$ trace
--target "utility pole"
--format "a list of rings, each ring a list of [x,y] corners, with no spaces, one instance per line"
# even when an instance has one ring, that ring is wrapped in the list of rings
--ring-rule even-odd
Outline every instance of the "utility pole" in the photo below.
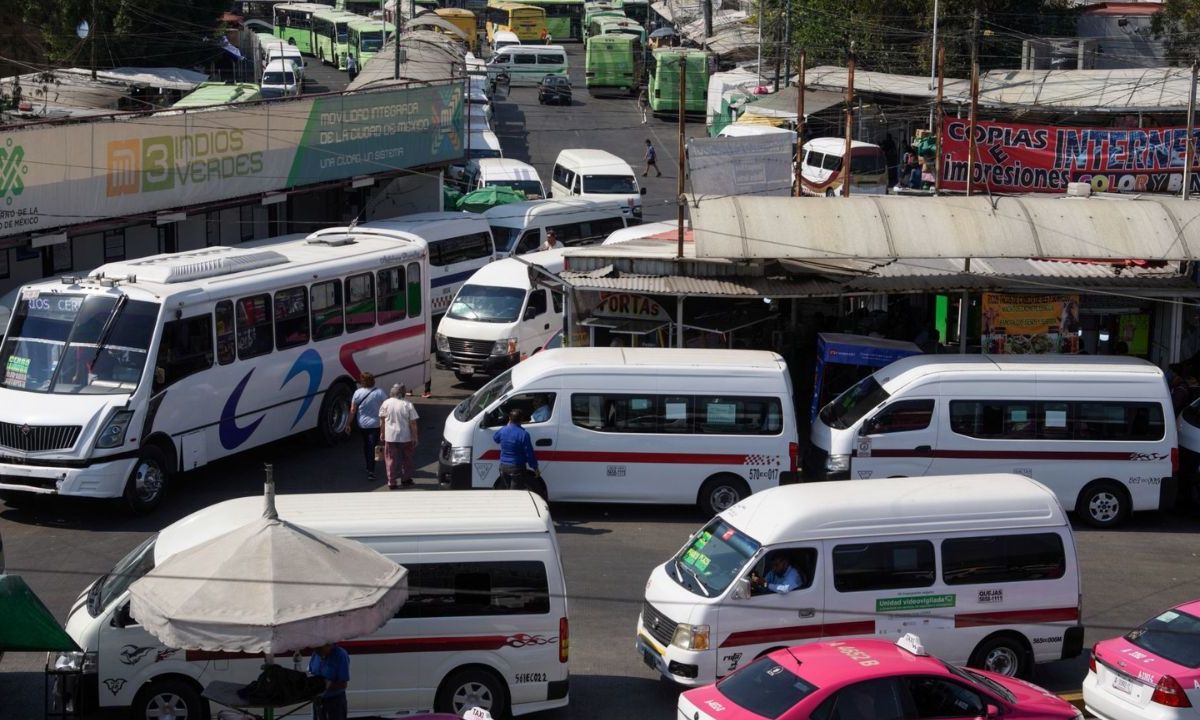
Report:
[[[935,195],[939,193],[941,184],[942,152],[942,129],[944,117],[943,101],[944,93],[944,74],[945,48],[941,46],[938,50],[937,59],[937,89],[935,107],[935,161],[935,170],[934,191]]]
[[[96,0],[92,0],[91,5],[91,14],[92,22],[90,42],[90,56],[91,78],[93,81],[97,80],[96,49],[96,45],[99,28],[96,4]]]
[[[786,0],[785,11],[785,26],[783,44],[785,59],[785,83],[790,82],[791,68],[791,56],[790,52],[791,46],[791,10],[792,0]]]
[[[757,62],[757,69],[758,85],[762,87],[763,77],[762,67],[763,57],[762,47],[763,39],[763,6],[764,0],[758,0],[757,15],[758,13],[758,39]],[[708,0],[701,0],[701,2],[708,2]]]
[[[978,34],[979,13],[977,9],[973,15],[971,35],[971,75],[968,144],[968,161],[966,181],[967,185],[966,192],[967,196],[973,196],[973,176],[976,160],[976,143],[975,136],[977,125],[978,111]]]
[[[806,68],[806,49],[801,49],[799,60],[799,75],[797,99],[797,116],[794,167],[794,192],[797,197],[802,196],[802,188],[801,165],[803,150],[805,123]]]
[[[678,138],[677,155],[678,160],[677,175],[677,256],[682,260],[684,253],[684,247],[685,229],[684,224],[685,194],[685,102],[686,92],[687,50],[679,52]]]
[[[1194,59],[1191,68],[1191,82],[1187,115],[1186,148],[1183,181],[1182,199],[1186,200],[1190,199],[1190,186],[1192,178],[1192,167],[1196,159],[1195,122],[1195,113],[1198,71],[1200,67],[1200,59]]]
[[[934,0],[933,13],[932,35],[931,58],[931,70],[930,89],[933,89],[934,85],[935,72],[939,61],[938,42],[939,0]],[[933,130],[934,115],[931,109],[930,120],[930,130]],[[938,118],[939,123],[941,118]]]
[[[845,120],[845,145],[841,171],[842,181],[841,185],[842,197],[849,197],[851,193],[852,172],[851,167],[854,112],[853,104],[854,100],[854,79],[856,63],[856,57],[852,40],[848,57],[848,75]]]

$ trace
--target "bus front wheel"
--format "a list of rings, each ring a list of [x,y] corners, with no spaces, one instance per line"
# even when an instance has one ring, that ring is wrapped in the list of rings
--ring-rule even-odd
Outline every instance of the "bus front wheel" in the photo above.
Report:
[[[149,445],[142,448],[126,485],[124,499],[126,505],[135,515],[144,515],[150,513],[161,503],[166,491],[169,475],[165,455],[159,448]]]

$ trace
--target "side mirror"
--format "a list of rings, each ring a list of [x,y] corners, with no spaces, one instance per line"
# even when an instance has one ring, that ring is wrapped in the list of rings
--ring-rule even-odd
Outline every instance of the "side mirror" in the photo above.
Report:
[[[640,190],[640,194],[644,196],[645,195],[647,194],[647,188],[641,186]]]
[[[731,596],[734,600],[747,600],[752,596],[750,580],[748,576],[744,576],[739,578],[735,581]]]
[[[879,432],[880,425],[876,418],[871,418],[863,423],[859,434],[864,436],[875,434]]]
[[[985,711],[986,713],[985,718],[988,720],[993,720],[1000,716],[1000,711],[998,707],[992,704],[988,704]]]
[[[123,628],[135,624],[130,614],[130,604],[127,602],[114,611],[110,621],[111,626],[118,628]]]

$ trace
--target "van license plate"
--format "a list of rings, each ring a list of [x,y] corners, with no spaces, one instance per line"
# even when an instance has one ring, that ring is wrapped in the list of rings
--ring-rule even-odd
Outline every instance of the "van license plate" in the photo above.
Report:
[[[1114,689],[1119,691],[1128,695],[1132,695],[1133,689],[1131,681],[1121,676],[1114,676],[1112,686]]]
[[[659,669],[654,654],[649,650],[643,649],[642,653],[644,663],[650,668],[656,671]]]
[[[466,376],[472,376],[474,373],[474,367],[466,365],[459,366],[459,373]]]

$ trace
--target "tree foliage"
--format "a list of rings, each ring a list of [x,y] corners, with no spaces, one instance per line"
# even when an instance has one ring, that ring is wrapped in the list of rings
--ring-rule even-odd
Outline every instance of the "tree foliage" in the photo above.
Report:
[[[1190,64],[1200,53],[1200,3],[1195,0],[1165,0],[1162,9],[1155,13],[1152,19],[1152,29],[1157,39],[1163,40],[1167,50],[1169,60],[1174,64]]]
[[[88,66],[94,43],[97,67],[141,66],[152,67],[187,67],[204,63],[220,52],[217,44],[221,13],[228,8],[228,0],[54,0],[10,0],[28,28],[33,29],[40,37],[46,64],[60,66]],[[91,35],[84,41],[77,37],[76,28],[83,19],[91,24]],[[97,17],[91,16],[94,6]]]

